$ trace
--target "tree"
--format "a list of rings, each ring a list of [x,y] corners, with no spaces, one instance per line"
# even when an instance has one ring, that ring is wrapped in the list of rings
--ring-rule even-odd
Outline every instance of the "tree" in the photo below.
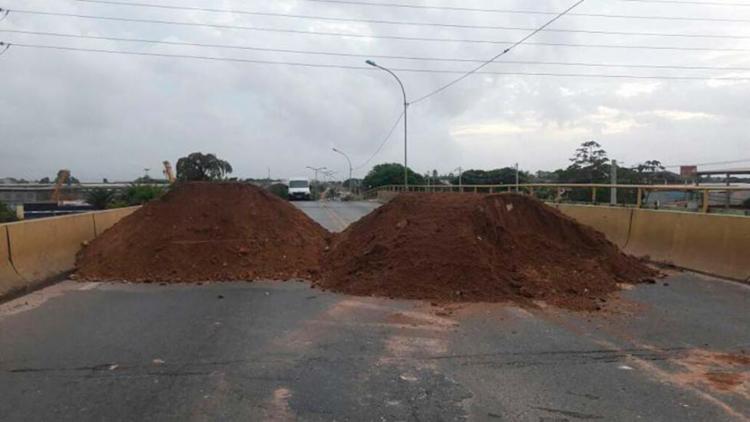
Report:
[[[205,154],[196,152],[179,159],[176,166],[177,178],[182,181],[210,181],[221,180],[228,174],[232,173],[233,169],[229,162],[219,159],[213,154]]]
[[[364,179],[363,182],[364,187],[371,189],[381,186],[392,185],[403,185],[404,181],[404,166],[397,163],[383,163],[375,166],[367,175]],[[408,183],[411,185],[420,185],[424,184],[424,178],[410,169],[408,169]]]
[[[166,191],[163,187],[156,185],[148,185],[132,184],[122,192],[120,200],[129,206],[140,205],[158,198],[162,196]]]
[[[609,159],[605,150],[595,140],[582,143],[576,150],[573,157],[569,160],[573,163],[567,169],[555,171],[557,177],[561,182],[580,183],[604,183],[608,181],[610,169]]]
[[[50,183],[56,183],[62,178],[64,184],[70,185],[75,184],[80,184],[80,180],[70,174],[69,170],[59,170],[56,177],[54,178],[54,182]],[[44,178],[48,180],[50,179]]]
[[[574,156],[569,160],[574,163],[572,165],[583,168],[588,167],[600,167],[609,162],[606,151],[602,149],[601,145],[595,141],[589,141],[582,143],[580,147],[576,149]]]
[[[0,223],[12,222],[17,220],[16,212],[12,210],[4,203],[0,202]]]
[[[51,184],[52,182],[49,177],[44,177],[37,182],[40,184]]]
[[[95,188],[87,192],[86,197],[86,202],[94,207],[94,208],[99,210],[108,208],[110,204],[114,201],[115,197],[115,192],[109,189],[99,188]]]
[[[669,183],[677,183],[681,180],[678,174],[667,171],[660,161],[656,160],[649,160],[636,166],[632,169],[636,175],[636,183],[653,184],[657,182],[662,181]]]
[[[467,170],[462,173],[461,182],[464,185],[487,185],[510,184],[515,184],[516,180],[516,169],[508,167],[488,171],[480,170]],[[529,172],[519,171],[519,183],[527,183],[530,178]],[[450,182],[455,185],[459,184],[459,177],[455,176]]]
[[[267,188],[270,192],[276,195],[285,200],[289,199],[288,192],[288,187],[286,184],[282,183],[276,183],[269,185]]]

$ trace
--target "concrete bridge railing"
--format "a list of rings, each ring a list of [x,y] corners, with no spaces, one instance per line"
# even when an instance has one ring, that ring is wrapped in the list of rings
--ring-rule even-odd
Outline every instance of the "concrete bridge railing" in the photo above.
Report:
[[[120,209],[4,224],[0,225],[0,298],[22,292],[33,288],[74,269],[75,257],[83,243],[91,240],[109,228],[121,219],[135,211],[139,207],[129,207]]]

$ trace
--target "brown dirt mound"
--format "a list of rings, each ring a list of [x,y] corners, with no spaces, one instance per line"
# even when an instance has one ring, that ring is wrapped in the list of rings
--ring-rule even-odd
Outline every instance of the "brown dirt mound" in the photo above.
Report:
[[[618,290],[617,283],[636,283],[657,274],[635,258],[623,254],[600,233],[565,216],[557,210],[527,196],[515,195],[403,194],[354,224],[334,239],[330,251],[323,257],[323,277],[319,287],[352,294],[446,301],[468,301],[491,302],[510,300],[526,303],[535,298],[559,306],[577,309],[596,309],[608,294]]]
[[[328,232],[292,205],[268,192],[252,185],[236,183],[184,183],[176,186],[160,200],[149,203],[114,226],[93,241],[79,253],[77,261],[77,276],[85,280],[123,280],[139,282],[182,282],[193,281],[316,278],[319,272],[320,256],[327,243]]]

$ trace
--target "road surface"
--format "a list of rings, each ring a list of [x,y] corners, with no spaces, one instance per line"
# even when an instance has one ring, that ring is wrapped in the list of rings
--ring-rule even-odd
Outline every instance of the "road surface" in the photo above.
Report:
[[[233,420],[328,421],[635,421],[743,421],[750,415],[749,372],[741,353],[750,349],[750,287],[690,273],[675,273],[666,280],[624,291],[607,312],[591,315],[545,308],[524,309],[508,304],[483,304],[443,307],[421,302],[354,297],[318,291],[301,282],[274,282],[156,285],[63,282],[0,306],[0,421],[56,420],[93,421]],[[331,230],[339,230],[375,207],[371,203],[309,202],[296,204]]]

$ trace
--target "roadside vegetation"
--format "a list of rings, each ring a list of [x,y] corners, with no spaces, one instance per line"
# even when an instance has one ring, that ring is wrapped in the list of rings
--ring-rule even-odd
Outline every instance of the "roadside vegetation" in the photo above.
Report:
[[[11,208],[4,203],[0,202],[0,223],[4,223],[17,221],[16,211],[11,210]]]
[[[142,184],[134,183],[125,189],[119,192],[110,189],[100,188],[93,189],[86,194],[86,202],[98,210],[118,208],[145,204],[150,201],[157,199],[167,192],[168,188],[164,185]]]
[[[552,171],[539,171],[535,173],[519,170],[518,175],[518,183],[610,183],[613,163],[605,149],[597,142],[592,140],[582,143],[572,154],[569,167]],[[489,170],[468,169],[460,173],[456,172],[441,175],[435,170],[431,173],[420,175],[409,169],[409,184],[414,185],[462,185],[466,186],[487,185],[511,185],[516,183],[516,169],[511,167],[504,167]],[[633,167],[617,167],[617,179],[619,184],[644,184],[679,183],[683,180],[678,174],[668,171],[659,160],[648,160]],[[364,189],[371,189],[387,185],[403,185],[403,165],[394,163],[376,165],[363,180]],[[573,189],[567,193],[567,198],[574,201],[591,201],[591,189]],[[618,201],[634,202],[637,193],[621,189],[618,193]],[[542,199],[551,199],[556,193],[549,189],[538,189],[535,193]],[[600,189],[597,193],[597,200],[603,202],[608,201],[610,193],[608,189]]]

